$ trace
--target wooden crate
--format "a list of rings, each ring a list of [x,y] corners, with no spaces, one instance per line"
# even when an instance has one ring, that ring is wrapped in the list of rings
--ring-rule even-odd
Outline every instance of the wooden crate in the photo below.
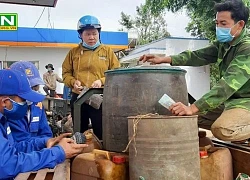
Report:
[[[40,171],[32,172],[21,173],[14,179],[17,180],[70,180],[70,160],[66,159],[64,163],[59,164],[53,169],[49,169],[47,168],[39,170]]]
[[[212,140],[215,145],[215,146],[226,147],[230,150],[232,156],[233,164],[233,168],[234,178],[236,178],[237,177],[239,173],[244,173],[250,175],[250,147],[247,145],[241,145],[223,141],[213,138]]]

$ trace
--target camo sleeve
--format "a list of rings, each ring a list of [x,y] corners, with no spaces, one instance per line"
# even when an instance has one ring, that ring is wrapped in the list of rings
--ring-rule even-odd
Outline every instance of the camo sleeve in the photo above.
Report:
[[[250,78],[250,46],[248,43],[247,47],[245,44],[242,48],[239,48],[238,53],[237,51],[236,55],[229,65],[223,76],[215,86],[206,94],[200,99],[195,102],[194,104],[196,105],[200,112],[204,112],[208,110],[216,108],[227,100],[235,93],[242,88],[243,84],[244,86]],[[246,88],[250,88],[250,87],[246,87]]]
[[[176,66],[201,66],[210,64],[216,62],[218,57],[218,46],[219,46],[217,42],[214,43],[204,48],[194,51],[185,51],[177,55],[171,55],[172,61],[171,65]]]

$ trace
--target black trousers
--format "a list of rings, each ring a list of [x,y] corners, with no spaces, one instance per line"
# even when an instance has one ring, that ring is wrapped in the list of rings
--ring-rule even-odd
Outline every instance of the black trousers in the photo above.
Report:
[[[207,112],[206,114],[199,115],[198,118],[198,125],[199,127],[204,129],[211,130],[211,127],[214,122],[219,118],[224,110],[225,106],[223,105],[221,105],[216,108]]]
[[[96,109],[89,105],[84,103],[81,107],[81,123],[80,132],[84,132],[84,131],[88,130],[89,118],[91,121],[94,133],[101,141],[102,139],[102,106],[100,106],[100,109]],[[75,101],[76,101],[78,94],[72,92],[72,95],[70,103],[71,109],[72,118],[74,121],[74,108],[73,106]]]
[[[55,90],[51,90],[45,85],[43,88],[46,93],[46,95],[49,95],[51,97],[55,97]]]

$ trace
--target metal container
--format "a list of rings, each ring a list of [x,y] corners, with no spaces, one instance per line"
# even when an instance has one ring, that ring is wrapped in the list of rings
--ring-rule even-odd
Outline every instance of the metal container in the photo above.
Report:
[[[137,117],[129,117],[128,121],[129,139],[133,138],[129,147],[129,166],[130,180],[136,180],[140,179],[144,180],[200,180],[200,165],[199,148],[198,133],[197,116],[160,116],[151,116],[139,118]],[[134,131],[134,127],[136,127],[137,131]]]
[[[180,68],[165,66],[142,66],[133,68],[112,70],[105,72],[106,79],[103,94],[104,94],[103,105],[103,138],[104,148],[111,151],[120,152],[126,148],[128,141],[127,117],[140,114],[155,113],[163,115],[169,115],[172,113],[159,104],[158,101],[164,94],[168,94],[174,101],[183,103],[187,105],[188,103],[188,96],[185,78],[186,71]]]

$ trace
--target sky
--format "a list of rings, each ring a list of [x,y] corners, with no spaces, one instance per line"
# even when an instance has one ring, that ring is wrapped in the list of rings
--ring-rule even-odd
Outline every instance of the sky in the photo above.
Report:
[[[1,13],[18,13],[19,27],[27,27],[48,28],[52,27],[56,29],[76,29],[77,21],[83,16],[88,14],[96,16],[100,21],[102,26],[102,30],[107,31],[116,31],[121,27],[119,24],[120,15],[122,11],[127,14],[134,16],[136,13],[136,6],[140,5],[140,4],[145,2],[145,0],[58,0],[57,4],[55,8],[45,8],[44,12],[41,18],[37,24],[37,22],[44,8],[45,7],[41,7],[18,5],[6,4],[0,3]],[[166,16],[167,28],[171,35],[177,37],[190,37],[189,33],[186,32],[185,29],[189,20],[184,11],[174,14],[167,11]]]

